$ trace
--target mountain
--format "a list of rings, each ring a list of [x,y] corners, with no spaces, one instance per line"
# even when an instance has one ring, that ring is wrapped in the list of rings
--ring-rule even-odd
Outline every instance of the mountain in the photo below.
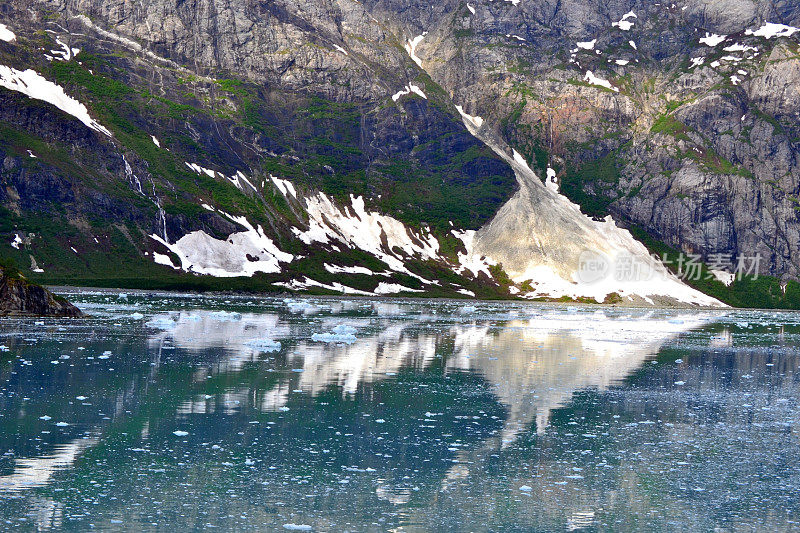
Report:
[[[789,1],[687,0],[673,4],[615,0],[443,0],[435,5],[417,0],[184,1],[0,0],[0,236],[3,249],[34,281],[92,285],[472,297],[520,297],[650,304],[800,306],[798,128],[800,65],[800,7]],[[707,264],[691,288],[649,254],[695,254]],[[722,258],[759,255],[751,277],[733,282]],[[619,276],[632,263],[648,275]]]

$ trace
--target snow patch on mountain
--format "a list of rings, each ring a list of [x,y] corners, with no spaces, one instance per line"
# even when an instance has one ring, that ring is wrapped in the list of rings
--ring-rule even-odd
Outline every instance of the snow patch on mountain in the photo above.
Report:
[[[599,222],[581,213],[579,206],[544,185],[517,151],[510,155],[489,137],[483,135],[466,119],[465,126],[512,166],[521,189],[498,212],[488,224],[476,232],[455,234],[461,238],[467,252],[458,258],[463,265],[499,263],[516,284],[530,283],[533,290],[526,297],[589,297],[601,302],[612,292],[624,297],[637,297],[652,304],[654,296],[684,303],[708,306],[724,306],[719,301],[689,287],[665,269],[661,263],[651,257],[647,249],[626,230],[618,228],[611,217]],[[641,270],[636,277],[624,269],[629,263]]]
[[[281,273],[280,263],[287,263],[295,259],[293,255],[281,251],[265,233],[261,226],[253,227],[245,217],[237,217],[221,212],[227,218],[245,228],[245,231],[232,234],[225,240],[217,239],[200,230],[189,233],[172,244],[155,234],[151,235],[152,239],[162,244],[179,258],[181,264],[180,269],[188,272],[223,277],[251,276],[257,272],[272,273]]]
[[[11,42],[16,39],[16,35],[4,24],[0,23],[0,40],[7,42]]]
[[[88,127],[107,136],[112,137],[111,132],[96,121],[91,118],[85,105],[67,95],[62,87],[48,80],[32,69],[22,71],[0,64],[0,86],[10,90],[22,93],[30,98],[44,101],[51,104],[76,118]]]

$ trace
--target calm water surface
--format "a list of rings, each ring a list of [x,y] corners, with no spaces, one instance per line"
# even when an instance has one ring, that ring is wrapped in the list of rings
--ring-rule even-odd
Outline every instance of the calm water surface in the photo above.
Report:
[[[200,530],[414,531],[453,530],[482,531],[687,531],[800,531],[800,315],[790,313],[653,311],[499,303],[385,301],[309,298],[267,299],[94,291],[70,294],[93,318],[84,320],[0,320],[0,529],[173,531]]]

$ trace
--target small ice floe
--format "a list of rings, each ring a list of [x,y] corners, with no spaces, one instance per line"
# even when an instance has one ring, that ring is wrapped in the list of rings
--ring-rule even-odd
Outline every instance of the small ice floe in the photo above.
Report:
[[[76,399],[80,401],[83,401],[87,399],[87,397],[85,396],[79,395],[81,396],[76,396]]]
[[[180,437],[188,436],[189,433],[187,431],[177,430],[173,432],[174,435]]]
[[[55,424],[58,427],[65,427],[69,426],[69,424],[65,422],[59,422]]]
[[[112,354],[112,352],[110,351],[104,351],[102,355],[98,356],[98,359],[109,359]]]
[[[138,312],[134,312],[128,317],[135,320],[140,320],[144,318],[144,316],[143,314]]]
[[[283,528],[287,530],[302,531],[310,531],[313,529],[311,525],[301,524],[288,523],[283,525]]]
[[[680,386],[685,385],[685,381],[675,381],[674,384]]]
[[[522,491],[523,492],[530,492],[532,491],[532,487],[527,485],[521,485],[518,490]]]
[[[44,415],[39,417],[40,420],[47,421],[51,420],[51,417],[47,415]]]
[[[170,329],[176,327],[176,321],[169,317],[161,316],[157,316],[150,320],[145,325],[161,329]]]
[[[215,311],[210,314],[211,318],[217,321],[224,322],[228,322],[239,321],[242,317],[241,313],[236,312],[220,311]]]
[[[246,342],[246,345],[258,351],[263,352],[278,352],[281,348],[281,343],[277,341],[270,339],[253,339]]]
[[[357,340],[354,334],[357,330],[351,326],[339,325],[334,328],[331,332],[321,333],[316,333],[312,335],[312,340],[318,342],[352,344]]]

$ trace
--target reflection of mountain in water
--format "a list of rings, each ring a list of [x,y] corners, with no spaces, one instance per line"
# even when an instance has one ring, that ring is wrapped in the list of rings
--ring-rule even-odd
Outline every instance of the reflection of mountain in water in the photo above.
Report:
[[[385,379],[405,368],[426,369],[441,351],[449,371],[472,371],[484,376],[509,412],[502,436],[503,445],[512,441],[535,420],[538,433],[546,428],[551,410],[568,402],[575,391],[591,387],[603,389],[625,378],[672,337],[707,322],[714,315],[663,311],[567,310],[556,309],[537,312],[529,318],[509,320],[509,316],[462,316],[410,315],[395,307],[389,314],[382,308],[367,316],[340,316],[327,314],[310,320],[307,312],[314,307],[291,303],[289,314],[183,313],[157,317],[150,323],[165,329],[151,338],[152,347],[172,344],[196,352],[220,347],[226,356],[216,365],[219,371],[236,371],[245,363],[265,356],[257,341],[278,341],[283,345],[276,363],[294,371],[269,390],[256,392],[258,408],[269,411],[284,408],[293,389],[316,395],[332,386],[340,387],[345,395],[355,393],[359,385]],[[355,335],[340,342],[313,342],[314,333],[335,331],[337,326],[349,328]],[[206,404],[211,398],[199,397],[182,406],[181,413],[209,412]],[[253,395],[253,390],[227,391],[224,405],[231,406]]]

